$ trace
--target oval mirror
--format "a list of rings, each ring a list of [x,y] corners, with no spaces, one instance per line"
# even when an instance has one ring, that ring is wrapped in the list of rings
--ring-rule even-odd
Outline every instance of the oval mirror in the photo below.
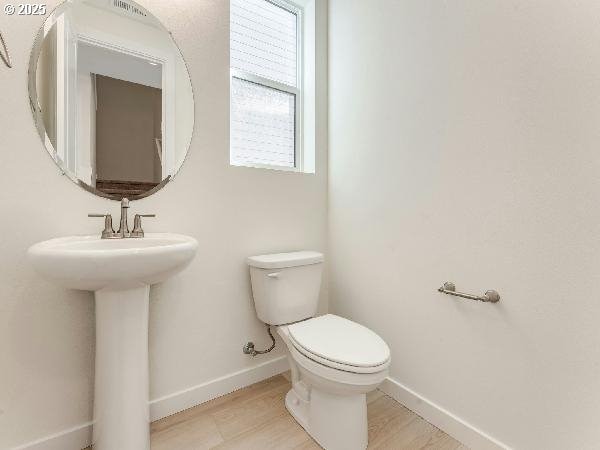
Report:
[[[70,0],[60,5],[47,19],[38,34],[30,60],[29,77],[30,102],[38,132],[48,152],[62,171],[83,188],[101,196],[115,199],[144,197],[157,191],[172,179],[185,160],[193,130],[194,106],[192,87],[187,68],[180,52],[169,32],[148,10],[131,0]]]

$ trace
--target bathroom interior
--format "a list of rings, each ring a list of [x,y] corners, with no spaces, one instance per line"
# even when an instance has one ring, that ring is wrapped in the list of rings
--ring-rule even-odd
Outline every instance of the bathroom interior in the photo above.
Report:
[[[600,448],[600,303],[596,292],[600,277],[600,3],[592,0],[51,0],[41,3],[2,2],[0,16],[0,147],[4,155],[0,194],[0,450],[390,449],[454,449],[595,450]]]

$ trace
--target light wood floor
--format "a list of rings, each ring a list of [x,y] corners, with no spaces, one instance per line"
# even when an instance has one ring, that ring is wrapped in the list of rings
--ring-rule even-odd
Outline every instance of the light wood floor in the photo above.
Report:
[[[152,450],[196,450],[209,449],[272,450],[289,449],[303,450],[320,448],[289,414],[284,405],[284,396],[290,388],[290,383],[284,376],[280,375],[153,423],[151,427],[151,438]],[[408,449],[467,450],[463,445],[379,391],[374,391],[368,397],[369,449],[382,449],[399,450]]]

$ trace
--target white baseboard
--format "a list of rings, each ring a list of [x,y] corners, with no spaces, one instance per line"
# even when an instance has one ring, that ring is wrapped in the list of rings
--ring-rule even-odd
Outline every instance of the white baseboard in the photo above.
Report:
[[[493,438],[460,418],[405,386],[392,378],[388,377],[379,387],[380,390],[443,431],[456,439],[473,450],[510,450],[510,447]]]
[[[272,360],[233,373],[151,401],[150,406],[150,413],[152,421],[171,415],[284,372],[290,369],[285,355]],[[508,446],[495,439],[393,379],[388,377],[382,384],[379,389],[431,423],[474,450],[511,450]],[[79,450],[91,445],[92,435],[92,421],[12,449],[15,450]]]
[[[271,360],[224,376],[172,394],[150,401],[150,415],[152,421],[168,416],[237,390],[289,370],[289,366],[285,355]],[[91,445],[92,437],[92,421],[81,425],[14,448],[11,450],[80,450]]]
[[[289,370],[288,360],[286,356],[282,356],[257,365],[210,381],[151,401],[150,404],[150,410],[151,422],[168,416],[237,390]]]
[[[46,437],[14,448],[11,450],[78,450],[86,448],[92,444],[92,430],[93,422],[88,422],[78,426]]]

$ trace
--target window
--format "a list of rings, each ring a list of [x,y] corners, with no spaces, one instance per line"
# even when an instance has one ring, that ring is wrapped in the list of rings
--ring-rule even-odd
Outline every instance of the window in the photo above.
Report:
[[[231,165],[302,170],[301,120],[302,116],[302,76],[301,41],[302,19],[301,10],[292,4],[277,0],[231,0],[230,27],[231,107],[230,161]]]

